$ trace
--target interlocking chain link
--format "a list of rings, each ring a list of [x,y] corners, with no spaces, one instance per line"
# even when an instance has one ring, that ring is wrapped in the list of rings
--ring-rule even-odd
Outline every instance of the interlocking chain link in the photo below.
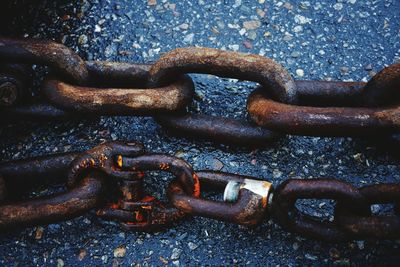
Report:
[[[273,141],[277,135],[273,134],[270,130],[293,134],[324,136],[347,136],[357,134],[399,132],[399,116],[398,95],[396,91],[400,84],[400,64],[391,65],[380,72],[367,83],[357,82],[295,81],[290,74],[279,64],[270,59],[261,56],[206,48],[180,48],[167,53],[152,65],[108,62],[85,62],[68,47],[48,41],[42,41],[31,39],[18,39],[0,38],[0,57],[3,61],[13,63],[43,64],[50,67],[53,73],[43,83],[41,92],[47,103],[31,103],[24,106],[18,105],[2,109],[3,114],[16,116],[53,117],[75,116],[73,114],[110,115],[160,115],[156,118],[159,123],[173,131],[215,140],[219,142],[256,145]],[[250,123],[224,118],[193,114],[184,114],[184,109],[190,102],[194,94],[193,83],[186,73],[203,73],[258,82],[262,86],[249,96],[247,107],[251,118],[263,128],[256,127]],[[10,91],[10,82],[4,82],[0,88],[0,96],[8,94],[2,92]],[[9,99],[2,97],[2,106],[13,106]],[[19,84],[18,90],[22,91]]]
[[[386,184],[374,185],[357,188],[346,182],[333,179],[290,179],[277,186],[274,191],[271,183],[251,177],[213,171],[193,171],[190,165],[182,159],[163,154],[148,154],[140,143],[109,142],[84,152],[54,155],[10,162],[0,164],[1,182],[0,229],[5,230],[13,228],[60,221],[80,215],[88,210],[96,208],[98,216],[119,221],[126,230],[156,230],[183,219],[187,215],[197,215],[249,226],[260,225],[269,216],[285,229],[305,236],[328,241],[339,241],[364,238],[395,239],[400,237],[400,216],[399,212],[400,184]],[[54,175],[69,186],[65,193],[46,197],[21,200],[18,196],[24,189],[21,182],[29,180],[35,183],[43,183],[38,177],[50,177],[54,178],[46,183],[55,183]],[[171,172],[176,178],[170,182],[167,190],[170,203],[161,202],[150,194],[146,193],[143,185],[144,171],[157,170]],[[296,201],[301,199],[328,199],[337,201],[332,221],[325,221],[303,213],[296,208]],[[396,205],[393,215],[371,214],[371,204],[389,203]],[[200,193],[209,190],[224,190],[224,201],[220,201],[203,198]]]
[[[385,134],[398,132],[400,124],[399,95],[396,90],[400,87],[400,64],[394,64],[384,69],[367,82],[295,81],[281,65],[266,57],[208,48],[181,48],[168,52],[152,65],[95,61],[84,61],[70,49],[54,42],[29,39],[0,38],[0,58],[4,64],[0,67],[0,110],[3,119],[50,118],[73,118],[79,116],[117,115],[154,116],[157,122],[173,131],[190,136],[202,137],[225,143],[259,146],[275,140],[281,133],[322,136],[343,136],[378,133]],[[196,171],[184,160],[164,154],[148,154],[141,143],[109,142],[84,152],[63,154],[4,163],[0,165],[0,230],[63,220],[77,216],[91,209],[97,209],[97,216],[119,221],[126,230],[154,230],[180,220],[189,214],[202,216],[249,226],[259,225],[266,217],[270,217],[285,229],[309,237],[330,241],[366,238],[395,239],[400,237],[400,184],[380,184],[357,188],[346,182],[334,179],[288,179],[274,190],[271,183],[250,177],[235,174],[207,171]],[[247,110],[256,124],[225,118],[185,113],[194,96],[194,85],[187,73],[201,73],[256,82],[261,86],[251,93],[247,102]],[[143,181],[148,170],[168,171],[175,176],[168,187],[169,204],[145,193]],[[328,199],[334,201],[334,211],[329,221],[306,214],[297,208],[297,201],[303,199]],[[39,198],[20,198],[22,191],[29,192],[31,185],[52,183],[61,181],[67,185],[65,193]],[[49,67],[49,72],[40,87],[40,93],[45,102],[39,102],[30,97],[31,75],[30,64],[41,64]],[[390,204],[394,206],[393,215],[371,214],[373,204]],[[224,189],[224,201],[217,201],[203,198],[201,193],[208,189],[219,190]]]

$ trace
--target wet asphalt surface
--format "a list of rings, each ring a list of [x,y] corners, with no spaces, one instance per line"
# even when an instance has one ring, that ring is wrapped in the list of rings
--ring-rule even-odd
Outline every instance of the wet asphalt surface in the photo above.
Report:
[[[6,1],[2,16],[1,33],[8,35],[47,38],[66,44],[86,60],[106,60],[136,62],[152,62],[163,53],[177,47],[202,46],[236,50],[268,56],[285,66],[296,79],[320,79],[366,81],[384,66],[400,61],[400,1],[286,1],[169,1],[165,0],[149,1],[108,0],[104,1],[30,1]],[[286,232],[269,220],[255,230],[202,218],[190,218],[169,229],[156,233],[135,233],[122,231],[117,224],[103,221],[89,214],[64,222],[5,233],[0,238],[0,266],[76,266],[105,266],[220,265],[282,266],[309,265],[352,265],[356,266],[394,264],[399,260],[400,245],[399,241],[358,241],[335,244],[314,241]],[[0,157],[2,161],[58,152],[84,150],[96,145],[105,140],[137,140],[144,143],[148,151],[167,153],[184,158],[197,169],[213,169],[255,176],[271,181],[276,185],[289,178],[335,177],[359,185],[400,181],[397,143],[388,145],[387,138],[327,138],[287,136],[270,146],[254,149],[223,145],[207,141],[175,137],[159,126],[149,117],[102,117],[97,119],[62,122],[16,122],[0,128]],[[192,75],[199,96],[190,108],[191,112],[246,119],[245,105],[247,96],[255,84],[203,75]],[[328,218],[332,215],[329,201],[301,203],[301,208],[310,214]],[[155,173],[147,177],[148,190],[161,196],[170,176],[161,173]]]

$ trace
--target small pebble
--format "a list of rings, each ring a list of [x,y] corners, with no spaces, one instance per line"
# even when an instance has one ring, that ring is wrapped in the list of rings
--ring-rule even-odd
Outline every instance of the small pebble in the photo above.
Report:
[[[341,3],[337,3],[333,5],[333,8],[338,11],[342,10],[343,8],[343,4]]]
[[[88,37],[86,35],[82,34],[83,35],[80,35],[78,39],[78,43],[82,45],[87,43],[88,41]]]
[[[81,261],[86,257],[87,253],[86,249],[83,249],[83,248],[79,250],[78,258],[80,262]]]
[[[188,246],[190,250],[194,250],[198,248],[200,246],[198,244],[191,242],[190,243],[189,241]]]
[[[115,258],[121,258],[125,256],[126,254],[126,248],[124,246],[120,246],[118,247],[114,250],[113,254]]]
[[[247,21],[243,22],[243,27],[248,30],[254,30],[260,27],[261,26],[261,22],[257,20],[253,20],[251,21]]]
[[[58,258],[57,261],[57,267],[64,267],[64,265],[65,265],[63,260],[60,258]]]
[[[296,75],[300,77],[303,77],[304,75],[304,70],[300,69],[297,69],[296,71]]]
[[[369,64],[367,65],[363,68],[367,71],[371,71],[373,68],[372,64]]]
[[[175,247],[172,251],[172,253],[170,259],[173,260],[178,260],[180,258],[182,251],[182,249],[176,248]]]
[[[296,25],[293,29],[293,32],[298,33],[302,31],[303,31],[303,27],[299,25],[297,27]]]
[[[189,24],[185,23],[184,23],[180,25],[179,24],[179,28],[182,30],[187,30],[189,28]]]
[[[43,235],[44,229],[44,228],[40,226],[36,228],[35,234],[35,238],[36,240],[40,240],[41,239]]]
[[[296,58],[298,58],[300,55],[300,53],[296,51],[295,51],[291,53],[291,57]]]
[[[247,41],[244,41],[243,44],[245,48],[250,49],[253,47],[251,42]]]

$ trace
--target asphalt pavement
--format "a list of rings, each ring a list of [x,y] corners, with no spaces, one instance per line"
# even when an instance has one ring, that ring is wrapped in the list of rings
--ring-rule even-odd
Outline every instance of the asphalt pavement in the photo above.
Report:
[[[259,54],[274,59],[288,69],[295,79],[358,81],[366,81],[383,67],[400,61],[400,0],[285,1],[243,0],[208,1],[204,0],[188,1],[158,0],[139,1],[119,0],[41,1],[37,0],[7,1],[1,4],[1,34],[50,39],[63,43],[78,53],[83,59],[135,62],[153,62],[166,52],[178,47],[203,46]],[[5,233],[0,236],[0,266],[164,266],[248,265],[253,266],[310,266],[331,265],[346,266],[395,265],[400,259],[400,243],[396,241],[357,241],[335,244],[307,239],[284,231],[270,220],[253,229],[198,217],[190,218],[164,231],[153,233],[124,232],[117,224],[100,220],[92,212],[75,219],[59,223]],[[137,140],[145,144],[148,151],[165,153],[182,157],[197,169],[212,169],[254,176],[271,181],[276,185],[291,177],[310,178],[326,177],[342,179],[358,186],[369,184],[400,181],[400,169],[396,143],[387,147],[387,138],[331,138],[287,136],[269,146],[253,149],[219,144],[208,141],[174,136],[160,126],[150,117],[103,117],[96,119],[85,119],[63,122],[15,122],[0,127],[0,161],[54,153],[89,149],[105,140]],[[208,75],[192,75],[198,96],[190,108],[190,112],[246,119],[246,98],[256,84],[228,79],[221,79]],[[300,202],[301,209],[313,215],[328,218],[333,215],[330,201],[308,202]],[[163,173],[153,173],[147,177],[148,190],[162,196],[164,187],[171,178]]]

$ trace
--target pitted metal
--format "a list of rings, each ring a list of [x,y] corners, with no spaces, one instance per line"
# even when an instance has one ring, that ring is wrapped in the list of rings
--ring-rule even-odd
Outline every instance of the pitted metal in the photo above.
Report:
[[[126,63],[85,61],[66,46],[49,41],[22,39],[0,38],[0,59],[6,64],[0,67],[0,111],[2,120],[29,119],[70,119],[85,116],[116,115],[152,115],[161,124],[174,131],[192,137],[204,137],[218,142],[259,147],[280,136],[273,131],[282,133],[321,136],[341,136],[398,133],[400,126],[400,110],[398,93],[400,78],[400,65],[396,64],[386,67],[368,82],[294,81],[290,74],[280,64],[262,56],[231,52],[208,48],[181,48],[168,52],[152,65]],[[308,237],[330,241],[366,238],[393,239],[400,237],[400,184],[371,185],[359,188],[337,179],[288,179],[273,189],[271,182],[235,174],[209,171],[194,172],[189,163],[179,158],[163,154],[148,154],[139,142],[108,142],[84,152],[62,154],[4,163],[0,164],[0,230],[57,221],[77,216],[93,208],[100,217],[119,221],[126,230],[155,230],[180,220],[187,215],[197,215],[249,226],[259,225],[269,216],[285,229]],[[226,118],[184,113],[194,95],[194,85],[187,73],[203,73],[258,82],[261,87],[249,95],[247,106],[250,116],[258,125]],[[150,170],[167,171],[176,177],[167,188],[169,203],[159,201],[151,194],[146,193],[143,185],[144,173]],[[298,199],[330,199],[336,201],[332,220],[326,221],[301,212],[295,205]],[[44,64],[51,70],[40,89],[44,102],[34,100],[29,93],[29,73],[20,72],[22,64]],[[23,191],[29,192],[32,183],[50,184],[56,181],[65,183],[68,189],[61,194],[31,199],[22,198]],[[395,207],[392,215],[371,214],[370,205],[390,203]],[[208,189],[224,190],[224,202],[204,199],[201,193]]]

